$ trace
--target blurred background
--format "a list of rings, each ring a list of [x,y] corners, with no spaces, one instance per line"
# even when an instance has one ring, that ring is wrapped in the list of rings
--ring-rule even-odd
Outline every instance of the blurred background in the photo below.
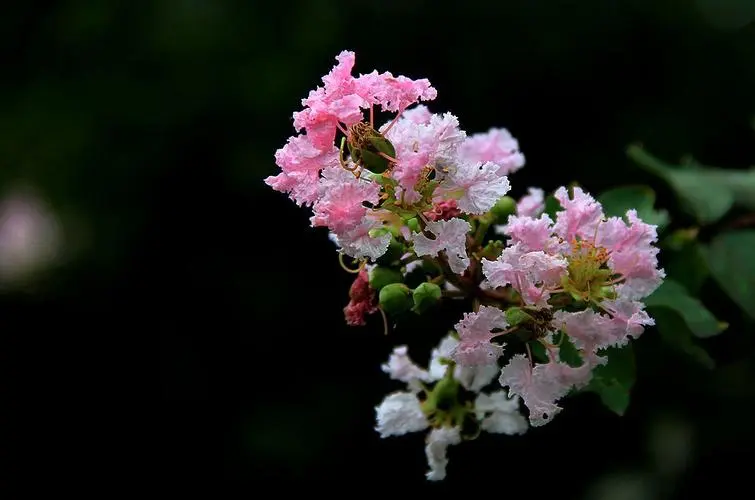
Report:
[[[594,194],[625,183],[649,183],[680,228],[688,223],[669,190],[626,158],[626,145],[637,142],[673,163],[690,154],[702,163],[740,170],[755,164],[755,1],[675,0],[326,1],[156,0],[150,2],[40,1],[7,4],[0,19],[0,312],[2,377],[8,408],[2,421],[9,479],[31,467],[39,481],[91,486],[104,477],[109,490],[142,484],[148,478],[173,489],[211,483],[218,491],[233,486],[245,493],[266,480],[372,489],[410,484],[434,491],[455,487],[587,499],[686,498],[703,489],[747,483],[739,468],[755,456],[755,368],[752,323],[713,286],[703,293],[707,306],[731,325],[726,333],[705,343],[718,368],[710,372],[669,352],[650,331],[636,343],[639,377],[629,411],[622,419],[608,412],[592,394],[576,397],[552,424],[519,437],[491,436],[450,449],[449,479],[441,485],[426,485],[423,434],[381,440],[374,430],[374,408],[388,392],[401,388],[379,370],[394,344],[408,342],[413,358],[423,364],[437,338],[420,337],[426,326],[406,324],[385,338],[379,316],[362,328],[346,327],[342,312],[353,276],[342,271],[324,229],[309,228],[309,213],[262,183],[277,171],[272,154],[293,134],[292,115],[345,48],[357,52],[356,74],[376,70],[429,79],[439,92],[431,111],[452,111],[469,134],[503,126],[518,139],[528,164],[511,178],[514,197],[533,185],[549,190],[576,180]]]

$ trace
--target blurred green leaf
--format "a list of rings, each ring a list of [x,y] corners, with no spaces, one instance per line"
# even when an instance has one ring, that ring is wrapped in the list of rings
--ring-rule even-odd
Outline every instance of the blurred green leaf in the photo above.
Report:
[[[618,415],[623,415],[628,407],[630,400],[630,393],[635,381],[636,373],[634,354],[631,343],[621,347],[612,347],[604,350],[598,354],[609,358],[606,364],[598,367],[594,370],[592,380],[584,390],[598,394],[605,406]]]
[[[728,232],[720,234],[713,239],[705,253],[709,268],[712,276],[729,297],[749,315],[755,319],[755,258],[753,257],[755,249],[755,230],[741,230]]]
[[[702,224],[712,224],[725,215],[735,203],[746,208],[755,209],[755,169],[745,170],[729,170],[704,166],[691,160],[681,167],[674,167],[656,158],[638,146],[632,144],[627,151],[628,156],[644,169],[664,179],[675,192],[683,209],[693,216]]]
[[[706,21],[716,28],[724,30],[734,30],[742,28],[747,25],[755,19],[755,3],[751,0],[696,0],[696,5],[699,12]]]
[[[663,341],[674,349],[688,356],[692,359],[706,368],[711,369],[715,368],[715,362],[705,350],[694,342],[692,333],[684,319],[678,312],[671,308],[663,306],[648,306],[648,313],[655,319],[656,327]]]
[[[552,193],[545,198],[544,203],[545,208],[544,209],[544,213],[548,215],[552,220],[556,221],[556,212],[561,209],[561,206]]]
[[[598,199],[603,206],[605,214],[609,216],[624,217],[627,211],[631,209],[635,209],[639,217],[644,221],[649,224],[657,225],[659,231],[668,224],[669,220],[668,212],[665,210],[655,210],[654,206],[656,198],[655,192],[649,186],[624,186],[609,190],[601,194]]]
[[[710,274],[707,261],[702,246],[697,241],[692,241],[675,251],[669,251],[665,253],[667,262],[664,267],[668,277],[681,284],[685,287],[690,294],[695,295],[699,294],[703,285]]]
[[[578,350],[568,335],[563,334],[563,332],[558,332],[554,338],[554,343],[559,346],[559,360],[572,367],[581,367],[584,363]]]
[[[729,325],[721,324],[709,310],[697,299],[689,295],[687,290],[683,285],[667,278],[662,285],[648,297],[644,300],[648,308],[660,307],[668,308],[680,315],[687,327],[696,337],[703,338],[714,336],[722,332]]]

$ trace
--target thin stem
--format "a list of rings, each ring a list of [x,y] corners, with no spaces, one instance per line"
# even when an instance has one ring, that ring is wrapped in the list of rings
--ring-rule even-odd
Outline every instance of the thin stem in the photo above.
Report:
[[[359,273],[363,266],[361,262],[359,266],[355,269],[349,268],[345,263],[343,259],[343,253],[339,253],[338,256],[339,263],[342,268],[346,271],[350,273],[355,274]]]
[[[384,312],[382,308],[378,307],[378,309],[381,314],[383,320],[384,328],[384,335],[388,336],[389,332],[389,324],[388,319],[385,312]]]
[[[389,131],[395,124],[402,114],[404,110],[404,108],[402,108],[398,113],[395,118],[391,121],[384,131],[379,132],[385,136]]]

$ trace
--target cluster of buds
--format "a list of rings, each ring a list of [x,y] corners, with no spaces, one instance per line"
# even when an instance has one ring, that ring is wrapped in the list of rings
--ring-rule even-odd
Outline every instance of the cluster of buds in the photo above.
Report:
[[[381,313],[386,332],[406,314],[422,315],[442,305],[444,300],[466,300],[470,308],[449,332],[441,331],[427,370],[411,362],[406,345],[397,346],[382,370],[406,387],[387,396],[376,408],[377,430],[383,437],[427,430],[428,480],[445,478],[448,446],[478,436],[482,431],[514,435],[551,421],[562,409],[557,403],[571,391],[589,385],[594,369],[606,363],[605,349],[624,345],[653,323],[641,301],[660,285],[665,273],[657,267],[656,228],[641,221],[632,209],[622,218],[606,217],[599,202],[578,187],[557,189],[553,195],[561,207],[551,215],[545,213],[545,191],[532,187],[518,202],[507,195],[510,189],[508,176],[525,165],[517,142],[504,128],[467,136],[454,114],[433,114],[420,102],[435,99],[436,92],[429,82],[378,72],[353,76],[354,52],[341,52],[332,71],[322,79],[324,84],[302,101],[304,109],[294,114],[294,127],[301,132],[274,155],[282,172],[265,180],[267,184],[313,210],[312,225],[326,227],[345,268],[356,274],[344,312],[348,325],[365,325],[367,316]],[[374,122],[377,112],[396,114],[378,128]],[[345,266],[344,254],[360,264],[355,268]]]

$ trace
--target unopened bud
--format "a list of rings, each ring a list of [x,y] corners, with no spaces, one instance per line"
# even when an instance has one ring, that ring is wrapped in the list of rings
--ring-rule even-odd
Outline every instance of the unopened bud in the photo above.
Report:
[[[497,223],[503,223],[507,222],[509,216],[516,213],[516,201],[512,197],[504,196],[498,200],[491,210],[491,214],[495,217]]]
[[[379,303],[381,308],[388,314],[399,314],[409,310],[412,306],[412,300],[410,296],[410,289],[403,284],[399,283],[393,283],[385,286],[379,291]]]
[[[421,231],[421,228],[418,220],[416,217],[412,217],[406,222],[408,227],[413,233],[417,233]]]
[[[369,282],[371,288],[378,291],[390,284],[397,283],[401,283],[402,279],[402,274],[398,271],[388,267],[378,266],[373,268],[370,274]]]
[[[416,287],[413,293],[414,306],[413,310],[420,314],[430,309],[437,304],[441,299],[442,293],[441,289],[437,284],[429,282],[425,282]]]
[[[530,322],[535,319],[530,315],[523,309],[519,307],[509,307],[505,312],[505,316],[507,321],[510,326],[516,326],[525,323]]]

